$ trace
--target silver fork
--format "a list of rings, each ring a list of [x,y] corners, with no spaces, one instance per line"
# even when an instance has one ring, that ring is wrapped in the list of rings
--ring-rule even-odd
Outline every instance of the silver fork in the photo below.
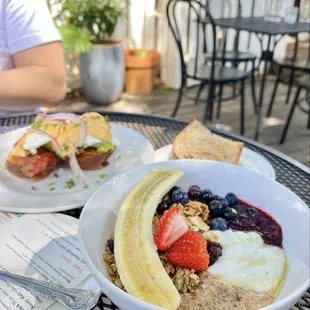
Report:
[[[51,282],[40,281],[35,279],[14,274],[8,272],[0,271],[0,278],[1,278],[19,285],[41,296],[60,302],[66,306],[71,309],[78,310],[87,310],[91,309],[96,306],[100,295],[89,290],[77,289],[69,289],[55,283]]]

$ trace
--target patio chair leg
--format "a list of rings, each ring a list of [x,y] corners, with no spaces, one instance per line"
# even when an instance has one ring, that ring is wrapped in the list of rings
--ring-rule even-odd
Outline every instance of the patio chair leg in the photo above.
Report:
[[[254,111],[256,115],[257,113],[257,104],[258,106],[257,101],[256,95],[255,82],[255,61],[253,61],[253,67],[252,71],[253,70],[251,78],[251,85],[252,99],[254,107]]]
[[[242,81],[241,84],[241,89],[240,112],[240,134],[243,135],[244,135],[244,129],[245,111],[245,101],[244,84],[246,82]]]
[[[203,124],[206,124],[208,118],[212,120],[212,108],[214,99],[215,87],[215,86],[212,82],[209,86],[209,92],[207,100],[205,107],[205,111],[203,119]]]
[[[271,116],[273,106],[275,97],[279,83],[279,79],[277,77],[277,79],[274,86],[270,102],[268,108],[266,116],[269,117]]]
[[[194,104],[197,105],[199,103],[200,97],[204,87],[205,87],[205,84],[200,84],[197,94]]]
[[[287,105],[289,102],[290,98],[293,85],[291,83],[287,86],[289,86],[288,88],[285,104]]]
[[[213,120],[213,113],[215,101],[215,90],[216,86],[217,85],[213,84],[212,94],[211,101],[210,110],[209,117],[209,121],[212,122]]]
[[[219,95],[218,100],[217,111],[216,118],[219,119],[220,117],[220,113],[222,101],[223,89],[224,85],[222,84],[221,83],[219,90]]]
[[[297,90],[295,97],[289,112],[288,117],[286,121],[285,126],[282,132],[280,140],[280,144],[283,144],[285,140],[288,129],[294,112],[296,104],[297,104],[299,97],[301,89],[301,87],[300,86]]]
[[[183,81],[178,95],[176,104],[172,114],[173,119],[176,116],[180,106],[182,98],[184,91],[185,84]]]

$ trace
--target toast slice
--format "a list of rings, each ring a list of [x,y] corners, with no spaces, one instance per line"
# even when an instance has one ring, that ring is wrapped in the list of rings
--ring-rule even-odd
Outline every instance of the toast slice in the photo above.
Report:
[[[236,165],[238,164],[239,160],[244,144],[243,142],[235,142],[212,133],[197,120],[194,120],[178,134],[174,140],[173,144],[172,157],[174,159],[204,159],[224,162]]]

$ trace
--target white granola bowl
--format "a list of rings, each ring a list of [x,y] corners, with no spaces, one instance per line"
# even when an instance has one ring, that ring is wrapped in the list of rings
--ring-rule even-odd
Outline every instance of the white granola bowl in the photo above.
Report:
[[[217,162],[197,160],[179,160],[156,163],[140,167],[130,172],[116,177],[103,185],[88,201],[81,214],[79,228],[79,240],[82,252],[87,264],[102,290],[121,310],[155,310],[160,308],[144,302],[124,292],[114,285],[110,280],[103,257],[105,245],[114,229],[118,212],[123,200],[133,187],[145,178],[152,168],[164,168],[180,170],[184,171],[184,176],[178,185],[185,189],[194,184],[198,185],[202,188],[208,188],[219,195],[224,195],[229,192],[233,192],[241,199],[270,213],[282,226],[284,239],[283,244],[288,259],[289,267],[288,275],[282,290],[274,303],[261,309],[268,310],[283,310],[290,309],[303,295],[310,285],[309,272],[309,254],[310,250],[309,231],[309,208],[292,192],[277,182],[267,179],[261,175],[240,167]]]

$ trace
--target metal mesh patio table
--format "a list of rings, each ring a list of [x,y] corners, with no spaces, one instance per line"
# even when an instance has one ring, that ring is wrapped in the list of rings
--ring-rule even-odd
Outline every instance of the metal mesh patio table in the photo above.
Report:
[[[272,165],[276,172],[276,180],[291,190],[298,196],[310,207],[310,169],[289,157],[275,150],[253,141],[245,138],[228,133],[221,132],[211,128],[216,133],[234,140],[244,141],[246,147],[265,157]],[[136,130],[146,136],[153,145],[155,149],[171,144],[176,134],[186,126],[186,122],[165,118],[146,115],[142,115],[119,113],[110,113],[103,113],[108,116],[111,121]],[[33,122],[35,114],[22,114],[10,116],[0,116],[0,135],[6,132],[22,127],[26,126]],[[98,303],[95,310],[119,309],[103,294]],[[295,305],[294,310],[298,309],[302,310],[306,309],[310,309],[310,288],[300,301]],[[72,210],[63,212],[64,213],[79,218],[82,208]]]

